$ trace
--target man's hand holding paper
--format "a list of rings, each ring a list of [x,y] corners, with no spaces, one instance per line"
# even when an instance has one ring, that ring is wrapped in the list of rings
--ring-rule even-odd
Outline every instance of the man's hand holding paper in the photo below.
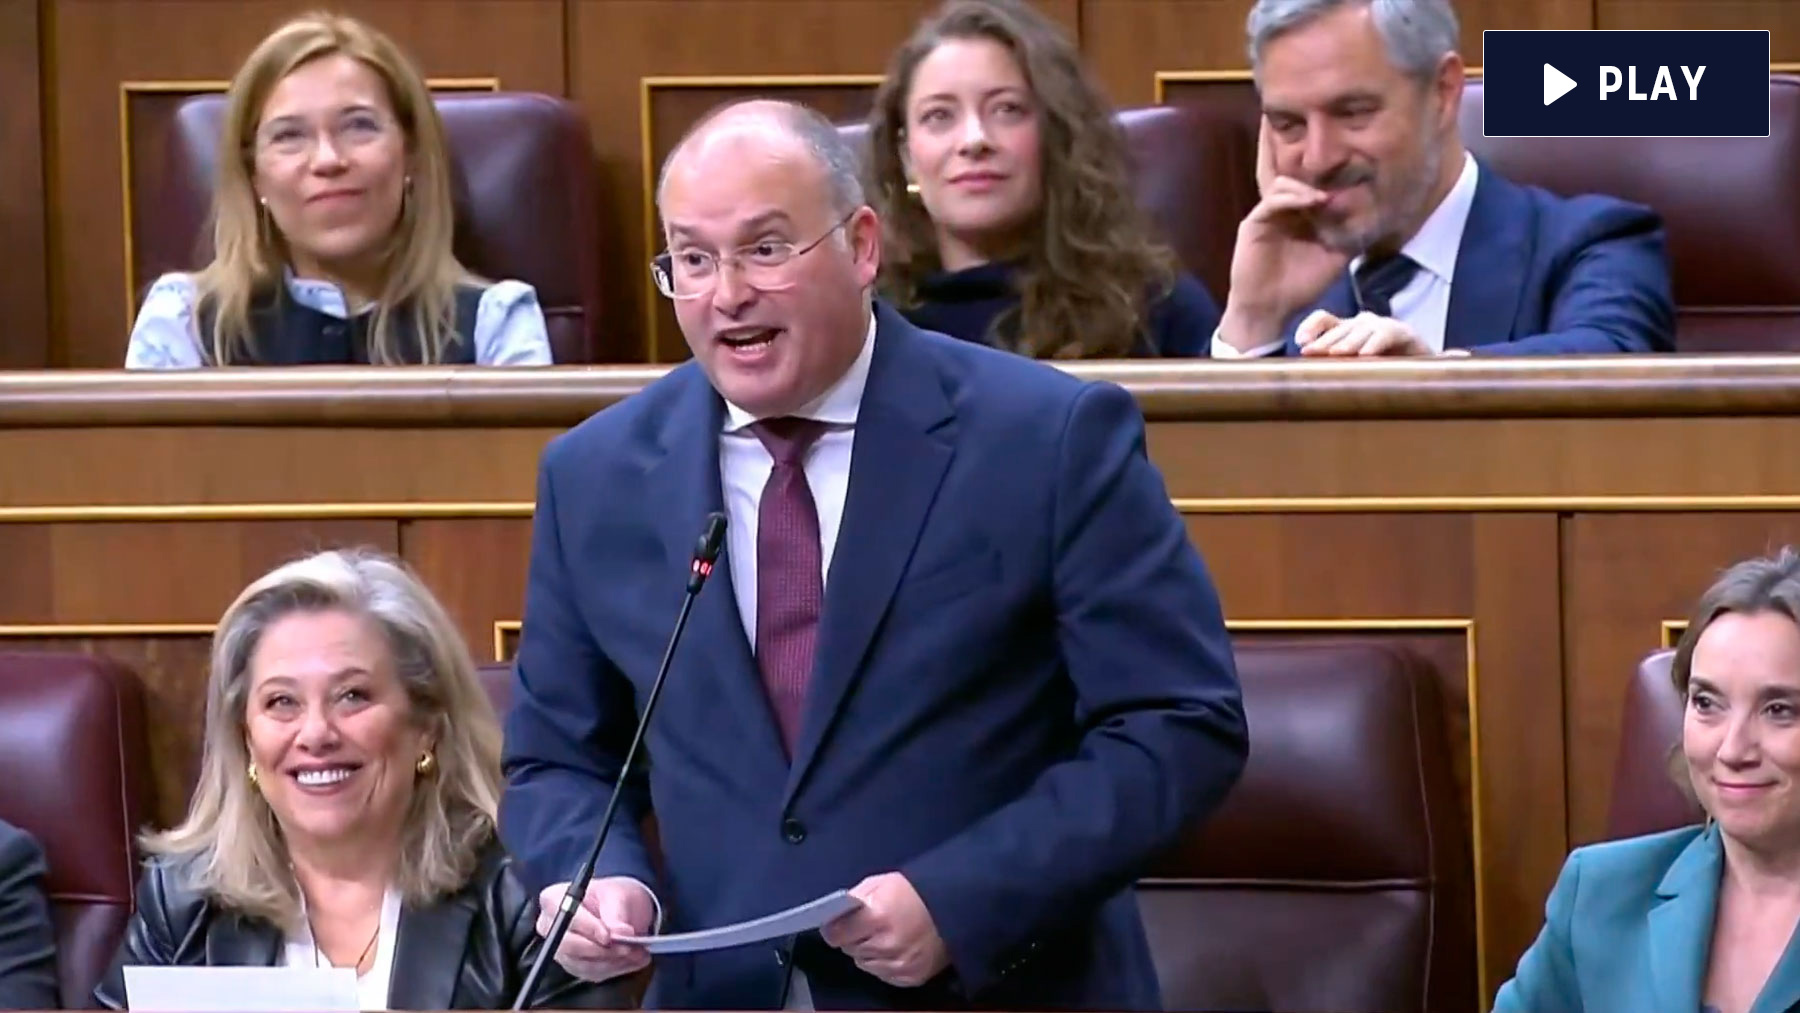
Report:
[[[572,975],[597,983],[640,970],[650,964],[650,954],[641,946],[616,942],[614,937],[636,937],[651,934],[656,918],[656,901],[642,883],[627,877],[607,877],[592,881],[556,953],[557,962]],[[548,935],[569,882],[546,887],[540,894],[540,912],[536,929],[541,937]]]
[[[849,892],[863,904],[822,928],[824,941],[850,956],[862,970],[898,988],[923,985],[949,965],[948,951],[923,900],[902,873],[892,872],[866,878]]]

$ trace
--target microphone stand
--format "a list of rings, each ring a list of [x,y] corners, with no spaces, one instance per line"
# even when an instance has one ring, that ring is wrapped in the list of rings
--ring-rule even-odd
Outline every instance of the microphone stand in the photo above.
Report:
[[[516,1011],[527,1009],[531,996],[565,936],[582,901],[607,838],[629,774],[641,747],[650,719],[671,666],[672,658],[698,594],[710,575],[723,545],[727,522],[724,512],[714,512],[709,515],[696,547],[681,608],[644,706],[605,809],[595,841],[562,897],[556,916],[511,1008]]]

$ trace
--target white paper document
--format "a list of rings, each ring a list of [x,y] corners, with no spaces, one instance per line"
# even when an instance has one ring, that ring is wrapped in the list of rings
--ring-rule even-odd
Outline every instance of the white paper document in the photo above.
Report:
[[[727,948],[765,941],[819,928],[840,916],[860,907],[862,902],[843,890],[838,890],[809,902],[766,916],[717,928],[679,934],[635,937],[614,937],[619,942],[642,946],[652,954],[687,953]]]
[[[356,1013],[361,1010],[354,968],[273,967],[127,966],[123,968],[128,1009],[153,1013]]]

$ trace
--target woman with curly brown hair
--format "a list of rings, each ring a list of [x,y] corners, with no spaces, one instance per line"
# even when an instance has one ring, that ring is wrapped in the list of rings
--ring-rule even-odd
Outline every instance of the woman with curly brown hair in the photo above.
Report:
[[[1126,144],[1108,103],[1088,75],[1074,46],[1054,24],[1027,3],[1010,0],[951,0],[920,25],[893,57],[870,116],[870,191],[887,229],[880,284],[884,294],[917,325],[1044,359],[1204,356],[1220,315],[1216,302],[1197,280],[1177,268],[1173,253],[1153,238],[1131,192]]]

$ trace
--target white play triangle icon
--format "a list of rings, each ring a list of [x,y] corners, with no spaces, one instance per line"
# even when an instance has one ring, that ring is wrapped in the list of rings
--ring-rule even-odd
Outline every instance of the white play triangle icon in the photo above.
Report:
[[[1543,90],[1543,101],[1546,106],[1554,102],[1576,87],[1577,82],[1550,64],[1545,62],[1544,67]]]

